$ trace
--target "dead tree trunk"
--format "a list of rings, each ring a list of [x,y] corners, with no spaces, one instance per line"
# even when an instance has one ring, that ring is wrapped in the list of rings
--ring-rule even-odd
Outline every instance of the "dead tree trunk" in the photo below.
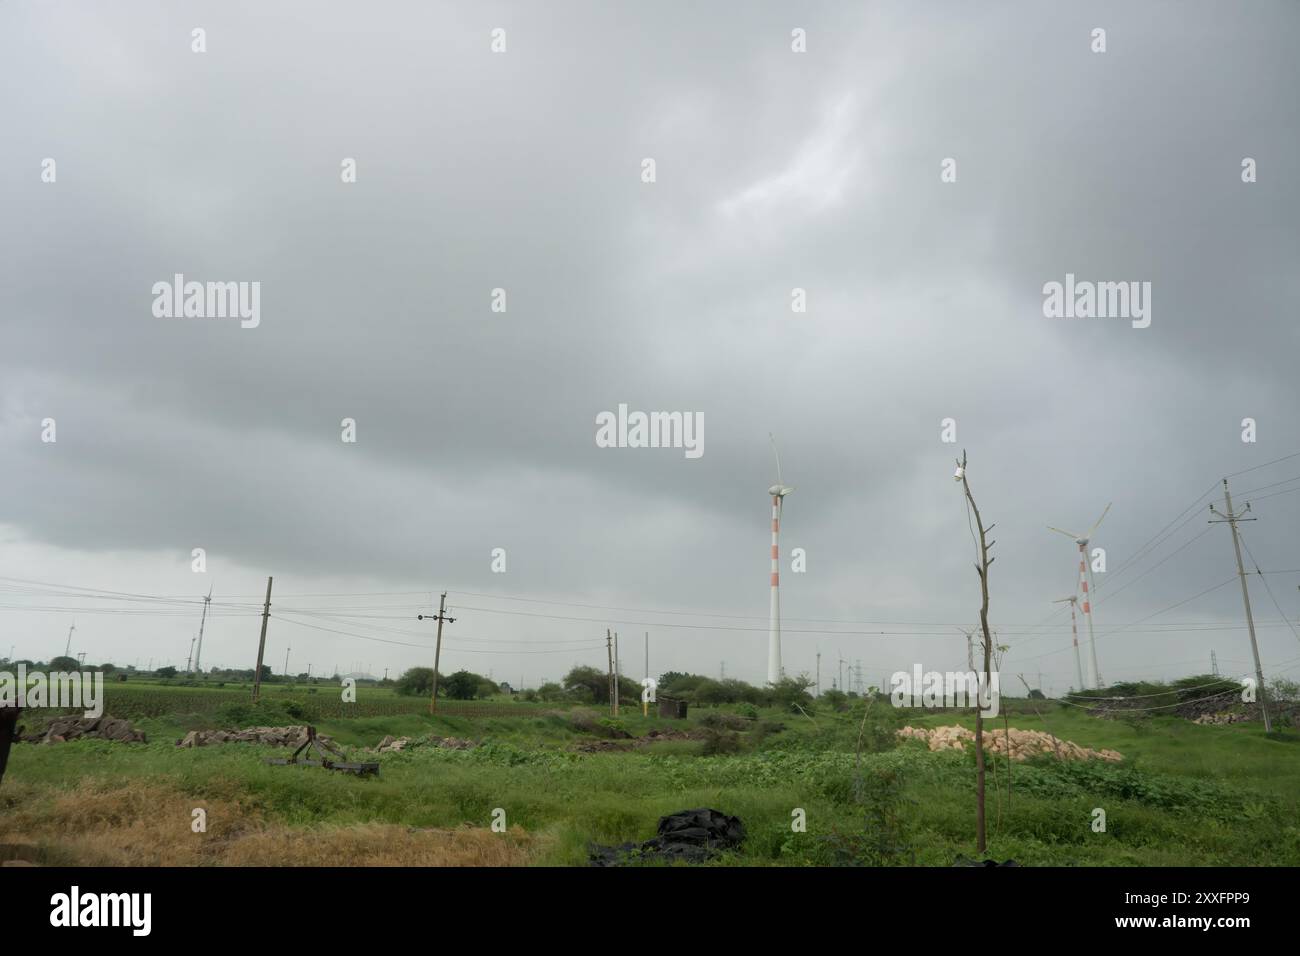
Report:
[[[988,619],[989,604],[988,571],[993,559],[988,553],[995,542],[987,541],[987,533],[992,527],[986,530],[970,490],[966,475],[966,452],[958,463],[957,476],[961,482],[978,531],[978,562],[975,567],[980,578],[982,601],[980,613],[980,620],[983,637],[983,688],[990,689],[990,679],[992,643]],[[977,849],[982,855],[986,850],[985,777],[986,773],[983,743],[983,714],[977,691],[975,740],[977,776]]]

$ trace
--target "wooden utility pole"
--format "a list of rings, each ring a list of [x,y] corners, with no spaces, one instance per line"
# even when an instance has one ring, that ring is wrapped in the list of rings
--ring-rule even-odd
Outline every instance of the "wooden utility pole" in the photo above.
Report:
[[[260,689],[267,627],[273,578],[268,575],[268,580],[262,620],[252,696],[253,701],[257,702],[260,697]]]
[[[1243,513],[1234,513],[1227,480],[1223,478],[1226,514],[1217,519],[1211,519],[1211,523],[1221,523],[1225,521],[1230,524],[1236,560],[1245,609],[1256,674],[1258,696],[1263,718],[1265,733],[1271,733],[1272,729],[1266,701],[1264,680],[1253,621],[1253,617],[1242,559],[1237,523],[1241,521],[1252,521],[1257,519],[1243,517]],[[1210,511],[1219,514],[1211,503]],[[1249,502],[1247,502],[1245,512],[1250,510]]]
[[[985,528],[969,487],[966,475],[966,454],[964,450],[962,458],[957,462],[958,468],[954,477],[961,482],[978,530],[979,563],[975,566],[980,578],[982,599],[980,618],[984,649],[983,670],[984,688],[988,691],[991,687],[990,678],[992,643],[988,622],[989,599],[988,572],[994,558],[989,556],[989,550],[996,542],[987,541],[987,532],[992,530],[992,526]],[[985,777],[985,764],[983,744],[983,718],[980,697],[977,688],[975,741],[977,776],[977,849],[982,855],[986,850]]]
[[[435,652],[435,664],[432,679],[432,687],[429,711],[431,715],[436,713],[436,709],[439,673],[442,626],[444,621],[454,622],[455,618],[446,617],[445,610],[446,591],[441,593],[439,612],[433,619],[437,621],[437,626]],[[427,615],[417,615],[418,620],[426,619]]]

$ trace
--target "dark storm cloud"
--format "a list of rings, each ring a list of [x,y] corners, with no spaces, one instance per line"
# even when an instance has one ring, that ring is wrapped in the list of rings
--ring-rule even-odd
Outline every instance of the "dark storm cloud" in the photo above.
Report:
[[[783,546],[808,548],[810,573],[783,577],[787,615],[964,622],[978,602],[964,517],[938,422],[955,417],[982,508],[999,524],[994,617],[1034,623],[1073,585],[1072,546],[1044,525],[1085,526],[1113,499],[1103,536],[1113,568],[1216,478],[1300,449],[1294,366],[1297,238],[1295,6],[1261,3],[1246,18],[1212,4],[1046,6],[874,5],[479,6],[410,4],[389,15],[342,6],[0,6],[6,148],[0,156],[3,472],[0,518],[26,541],[85,551],[188,553],[199,545],[244,568],[376,581],[435,582],[645,606],[765,614],[768,431],[777,433],[792,485]],[[1099,624],[1134,621],[1232,573],[1227,540],[1213,532],[1098,611]],[[595,448],[594,417],[620,404],[705,414],[705,457]],[[1044,319],[1041,286],[1069,272],[1083,279],[1151,281],[1153,325],[1137,331],[1122,319]],[[151,285],[178,272],[192,279],[261,281],[263,323],[153,318]],[[760,676],[762,633],[674,641],[678,665]],[[1252,535],[1282,568],[1297,499],[1277,496]],[[1104,668],[1149,665],[1165,648],[1116,639],[1100,645]],[[857,641],[855,655],[892,667],[932,645]],[[1240,615],[1229,588],[1172,615]],[[810,667],[818,636],[789,635],[789,666]],[[1263,638],[1274,661],[1296,654],[1286,630]],[[509,548],[508,586],[487,570],[489,550]],[[488,53],[488,30],[507,27],[509,53]],[[57,447],[36,441],[47,414],[60,422]],[[809,53],[788,52],[793,26],[809,30]],[[1258,445],[1237,438],[1245,416],[1260,420]],[[1240,182],[1241,157],[1259,160],[1260,182]],[[57,186],[38,181],[44,156],[59,161]],[[1108,53],[1088,51],[1092,27],[1108,29]],[[208,53],[189,52],[191,27],[208,30]],[[807,289],[809,313],[790,313],[791,288]],[[358,420],[358,444],[338,441],[343,417]],[[1060,654],[1043,662],[1066,684],[1072,665]],[[357,158],[357,184],[339,183],[342,158]],[[958,183],[939,183],[939,162],[957,159]],[[507,289],[509,313],[489,312],[490,291]],[[659,164],[655,185],[637,178],[645,156]],[[1271,481],[1300,472],[1294,462],[1259,474]]]

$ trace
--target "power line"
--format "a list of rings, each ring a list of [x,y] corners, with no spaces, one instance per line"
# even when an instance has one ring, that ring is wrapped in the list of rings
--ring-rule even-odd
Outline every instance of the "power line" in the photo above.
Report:
[[[1203,590],[1192,596],[1128,624],[1102,633],[1098,638],[1099,639],[1119,633],[1175,608],[1181,606],[1209,593],[1225,586],[1236,579],[1235,575],[1224,581]],[[1023,658],[1017,658],[1017,661],[1026,660],[1032,660],[1057,654],[1071,649],[1072,645],[1068,645],[1052,651]]]
[[[1289,624],[1294,635],[1300,640],[1300,634],[1287,618],[1272,592],[1264,573],[1259,568],[1258,563],[1251,552],[1249,546],[1244,538],[1238,530],[1238,537],[1255,567],[1256,572],[1259,576],[1271,601],[1274,605],[1280,616]]]
[[[1229,478],[1244,474],[1267,467],[1288,460],[1295,458],[1300,457],[1300,451],[1287,455],[1280,458],[1233,473],[1229,474],[1224,477]]]
[[[1105,598],[1120,593],[1158,568],[1212,530],[1212,528],[1207,527],[1144,572],[1113,591],[1106,591]],[[1105,602],[1102,598],[1095,602],[1099,606]]]

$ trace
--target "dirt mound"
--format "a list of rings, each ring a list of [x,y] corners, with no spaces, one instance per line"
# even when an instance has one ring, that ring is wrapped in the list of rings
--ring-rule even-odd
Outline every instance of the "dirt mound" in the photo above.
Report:
[[[238,730],[192,730],[181,740],[177,742],[177,746],[188,748],[235,742],[244,742],[283,747],[299,747],[308,740],[308,728],[304,725],[279,727],[255,727]],[[342,753],[330,737],[317,735],[316,740],[328,749],[337,753]]]
[[[653,728],[642,737],[638,739],[637,744],[674,740],[695,740],[706,739],[708,733],[697,730],[678,730]]]
[[[626,751],[664,741],[702,740],[707,738],[709,731],[693,730],[675,730],[654,728],[641,737],[629,739],[583,741],[572,745],[569,749],[574,752],[583,753],[598,753],[616,751]]]
[[[987,730],[984,735],[984,749],[995,754],[1009,754],[1012,760],[1023,760],[1043,754],[1059,755],[1063,759],[1098,759],[1110,762],[1118,762],[1124,759],[1119,752],[1111,750],[1093,750],[1053,736],[1044,731],[1010,729]],[[925,741],[930,750],[965,749],[966,744],[974,740],[974,732],[958,725],[930,729],[924,728],[904,727],[896,732],[901,737]]]
[[[569,749],[576,753],[599,753],[617,751],[627,751],[633,748],[634,743],[630,741],[614,740],[597,740],[580,742],[572,745]]]
[[[475,748],[475,741],[450,737],[429,736],[417,738],[412,738],[408,736],[396,737],[387,734],[373,750],[380,753],[397,752],[425,747],[433,747],[442,749],[465,750]]]
[[[48,724],[43,732],[27,734],[22,739],[28,742],[51,744],[81,738],[107,739],[122,742],[147,742],[144,732],[133,729],[129,721],[105,715],[97,718],[71,717],[60,717],[53,720]]]

